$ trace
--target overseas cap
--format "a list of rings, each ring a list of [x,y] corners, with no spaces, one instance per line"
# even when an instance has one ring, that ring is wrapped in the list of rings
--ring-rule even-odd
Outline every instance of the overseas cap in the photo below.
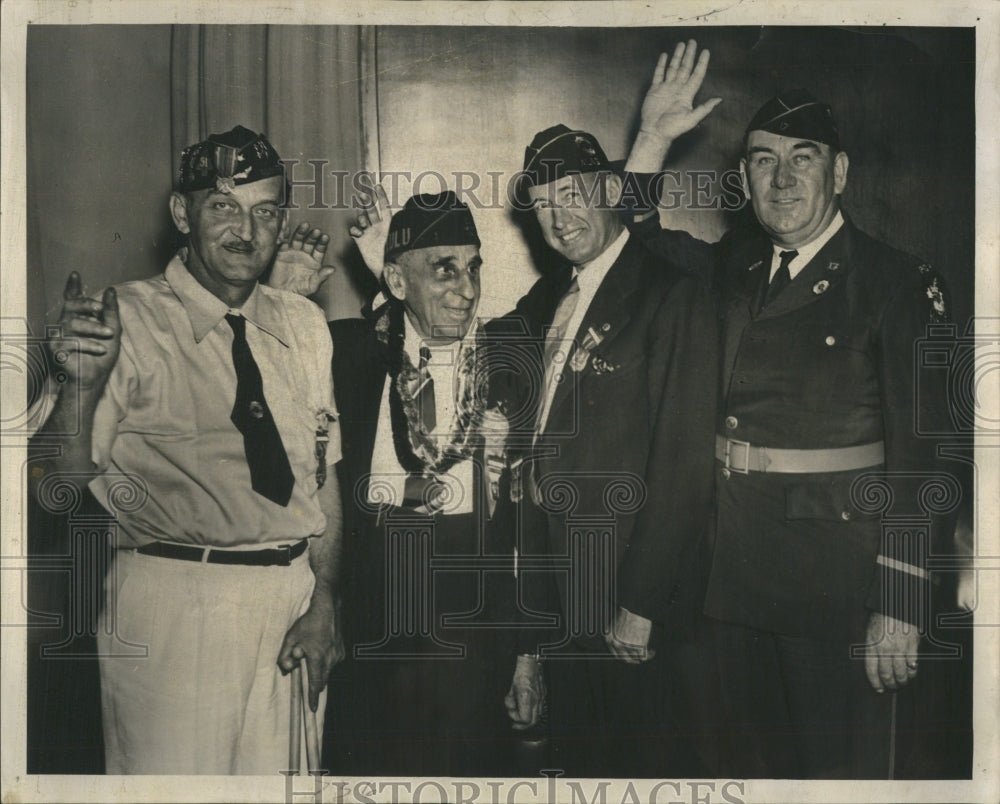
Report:
[[[840,150],[839,133],[830,108],[827,104],[818,101],[811,93],[804,89],[795,89],[781,94],[765,103],[754,116],[747,128],[745,138],[748,138],[751,131],[760,130],[783,136],[811,140],[829,145],[836,151]]]
[[[449,190],[441,193],[416,195],[410,198],[401,210],[392,217],[385,245],[384,258],[389,261],[408,251],[438,246],[459,245],[481,245],[472,215],[467,205],[459,200],[453,191]]]
[[[538,133],[525,151],[521,190],[537,185],[544,185],[567,176],[607,170],[611,169],[610,163],[595,136],[583,131],[570,129],[562,123]]]
[[[181,156],[180,167],[175,184],[175,191],[186,192],[213,188],[224,193],[231,192],[235,186],[254,182],[275,176],[285,176],[284,167],[278,154],[263,134],[258,134],[238,124],[231,130],[221,134],[212,134],[205,140],[185,148]]]

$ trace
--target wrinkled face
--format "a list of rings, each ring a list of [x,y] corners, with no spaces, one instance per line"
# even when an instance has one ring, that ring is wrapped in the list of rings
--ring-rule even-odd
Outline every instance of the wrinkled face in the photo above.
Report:
[[[277,176],[235,187],[229,194],[213,190],[201,190],[186,194],[174,193],[171,197],[171,211],[177,228],[188,236],[188,270],[210,292],[227,302],[247,296],[262,273],[270,266],[285,235],[285,211],[279,207],[283,191],[283,178]]]
[[[798,248],[818,236],[834,218],[839,207],[838,197],[846,183],[848,159],[844,152],[834,153],[831,147],[825,144],[756,130],[749,133],[747,155],[741,162],[744,189],[750,199],[759,222],[775,242],[788,248]]]
[[[620,234],[622,226],[614,207],[620,198],[622,187],[620,177],[602,172],[567,176],[545,185],[532,186],[527,190],[544,237],[548,245],[576,265],[588,263],[605,251]]]
[[[472,245],[438,246],[408,251],[385,265],[385,279],[391,293],[403,302],[413,324],[424,340],[445,343],[464,337],[473,321],[480,296],[480,270],[482,263],[478,247]]]

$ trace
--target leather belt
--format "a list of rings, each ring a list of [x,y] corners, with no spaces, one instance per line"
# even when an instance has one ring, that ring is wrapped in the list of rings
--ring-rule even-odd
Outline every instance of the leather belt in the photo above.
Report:
[[[292,560],[302,555],[308,547],[308,539],[303,539],[292,545],[282,545],[278,547],[258,550],[228,550],[156,541],[136,548],[136,552],[146,555],[175,559],[217,564],[255,566],[289,566]]]
[[[877,465],[884,462],[884,442],[880,441],[850,447],[822,449],[780,449],[756,446],[747,442],[716,435],[716,457],[730,471],[745,474],[750,472],[783,473],[820,473],[856,470]]]

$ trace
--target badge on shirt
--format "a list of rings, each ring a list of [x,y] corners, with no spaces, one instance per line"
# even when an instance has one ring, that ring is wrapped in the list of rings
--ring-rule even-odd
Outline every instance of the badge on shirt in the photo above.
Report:
[[[590,361],[592,351],[604,340],[604,336],[592,327],[588,327],[587,332],[581,344],[574,352],[570,362],[570,365],[573,371],[578,373],[584,370]],[[606,324],[602,326],[602,332],[607,332],[610,327]]]
[[[336,416],[329,410],[324,408],[316,413],[317,427],[315,434],[315,455],[317,459],[316,477],[317,489],[322,488],[327,478],[327,468],[326,455],[329,442],[329,423],[336,420]]]

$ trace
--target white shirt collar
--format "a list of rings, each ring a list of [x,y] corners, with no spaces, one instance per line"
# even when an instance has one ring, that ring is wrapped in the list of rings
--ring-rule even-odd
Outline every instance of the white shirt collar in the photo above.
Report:
[[[622,232],[610,246],[594,259],[589,262],[573,268],[573,274],[576,278],[582,294],[592,296],[606,275],[621,253],[629,237],[629,231],[623,227]]]
[[[840,210],[819,236],[803,246],[799,247],[797,256],[789,264],[789,274],[792,279],[804,268],[839,230],[845,222]],[[780,252],[790,250],[773,243],[772,278],[780,262]]]

